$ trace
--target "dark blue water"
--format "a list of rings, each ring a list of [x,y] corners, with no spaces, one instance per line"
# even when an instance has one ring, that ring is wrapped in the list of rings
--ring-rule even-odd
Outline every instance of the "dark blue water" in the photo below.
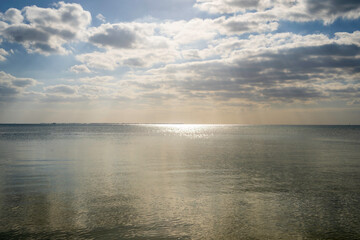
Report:
[[[0,239],[234,239],[360,239],[360,126],[252,126],[230,125],[165,125],[57,124],[53,125],[0,125]]]

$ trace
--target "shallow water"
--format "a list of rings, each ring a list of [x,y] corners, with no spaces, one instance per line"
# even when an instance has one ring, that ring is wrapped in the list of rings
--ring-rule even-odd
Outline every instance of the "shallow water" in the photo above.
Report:
[[[310,239],[360,239],[360,126],[252,126],[230,125],[161,125],[58,124],[54,125],[0,125],[0,238],[59,239],[63,238],[92,239]]]

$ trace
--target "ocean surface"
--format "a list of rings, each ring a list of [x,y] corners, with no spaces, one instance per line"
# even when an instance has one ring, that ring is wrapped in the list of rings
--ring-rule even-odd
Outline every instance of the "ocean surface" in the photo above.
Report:
[[[360,239],[360,126],[267,126],[235,125],[173,125],[79,124],[0,125],[0,239],[231,239]]]

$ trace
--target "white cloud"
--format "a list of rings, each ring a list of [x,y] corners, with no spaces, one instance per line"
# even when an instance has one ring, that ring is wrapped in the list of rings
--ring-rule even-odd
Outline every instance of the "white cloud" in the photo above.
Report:
[[[159,32],[173,42],[178,45],[192,44],[201,41],[207,41],[212,40],[220,35],[225,35],[229,36],[236,35],[240,35],[246,33],[255,33],[270,32],[276,30],[278,26],[278,22],[275,22],[276,18],[270,15],[266,16],[264,14],[260,16],[251,13],[244,15],[240,15],[229,17],[220,17],[212,19],[202,19],[196,18],[189,21],[175,21],[162,23],[158,25]]]
[[[11,23],[7,25],[2,24],[1,31],[2,37],[11,42],[16,42],[23,45],[29,53],[35,52],[47,55],[54,53],[59,54],[66,54],[70,51],[64,47],[64,44],[84,38],[87,26],[91,23],[91,17],[90,13],[86,11],[78,4],[59,2],[56,6],[56,8],[42,8],[35,6],[30,6],[26,7],[21,11],[14,9],[10,9],[2,16]],[[26,22],[22,22],[22,17],[25,17]]]
[[[186,44],[202,40],[206,40],[213,39],[217,34],[217,27],[212,19],[200,19],[196,18],[189,21],[180,21],[166,22],[159,25],[160,33],[167,37],[173,41],[177,44]]]
[[[3,21],[9,22],[13,24],[18,24],[23,22],[24,18],[22,15],[20,10],[13,8],[9,8],[4,14],[0,13],[0,19],[5,20]]]
[[[96,76],[92,77],[87,77],[79,78],[79,81],[82,82],[96,84],[103,84],[114,80],[115,78],[112,76]]]
[[[335,99],[357,98],[359,88],[355,83],[360,78],[360,32],[348,33],[344,32],[336,33],[331,37],[321,33],[306,35],[290,33],[271,33],[278,29],[280,20],[303,21],[321,20],[325,23],[330,23],[338,18],[354,19],[359,17],[359,4],[354,1],[325,0],[321,1],[305,0],[198,0],[195,6],[199,9],[213,13],[226,15],[205,19],[196,18],[186,21],[170,21],[105,23],[97,27],[89,27],[91,19],[90,13],[86,11],[78,4],[59,3],[53,8],[25,7],[22,11],[10,9],[1,15],[0,29],[3,39],[21,44],[30,52],[36,52],[47,55],[53,53],[65,54],[69,52],[65,44],[74,41],[81,41],[95,45],[97,50],[79,54],[75,57],[80,63],[71,67],[70,71],[76,73],[93,73],[93,69],[114,70],[125,65],[131,69],[120,81],[111,76],[93,76],[74,79],[77,85],[58,85],[43,87],[45,97],[51,101],[79,101],[91,99],[115,99],[120,96],[138,101],[149,102],[176,99],[199,99],[232,105],[251,106],[259,104],[329,101]],[[32,85],[20,80],[2,81],[1,91],[12,96],[19,95],[26,87]],[[0,49],[0,61],[4,61],[9,53],[5,49]],[[106,18],[99,13],[97,19],[104,22]]]
[[[265,9],[273,6],[273,1],[267,0],[199,0],[195,1],[198,2],[193,6],[203,11],[206,11],[212,13],[221,13],[221,14],[225,13],[244,12],[248,10],[263,10]]]
[[[139,84],[135,85],[140,88],[145,84],[157,86],[161,85],[163,89],[172,89],[179,98],[190,99],[194,98],[206,101],[212,99],[218,102],[239,101],[255,104],[287,103],[300,102],[310,103],[359,97],[359,87],[348,88],[359,80],[360,50],[360,45],[354,43],[360,35],[356,32],[352,33],[337,33],[333,39],[323,34],[304,35],[304,36],[290,33],[254,35],[246,39],[231,38],[215,40],[209,49],[185,51],[195,59],[210,52],[214,55],[219,54],[221,59],[169,64],[162,68],[152,69],[141,75],[132,74],[127,78]]]
[[[91,21],[91,16],[90,12],[84,10],[80,4],[59,2],[59,3],[55,5],[58,8],[40,8],[36,6],[30,6],[23,9],[26,19],[32,24],[39,27],[45,27],[56,28],[59,30],[67,30],[77,35],[82,33],[76,31],[81,31],[85,29],[89,25]]]
[[[106,21],[106,19],[103,15],[99,13],[96,17],[99,21],[104,22]]]
[[[139,49],[135,50],[131,49],[117,50],[108,50],[105,52],[95,52],[77,55],[76,59],[84,64],[90,68],[110,70],[113,70],[121,66],[126,66],[138,68],[146,67],[150,67],[156,64],[173,62],[180,57],[179,52],[173,49],[151,49],[147,48],[145,49]]]
[[[77,93],[77,87],[75,86],[65,85],[61,84],[59,85],[49,86],[44,88],[45,91],[51,93],[59,94],[64,95],[72,95]]]
[[[232,17],[227,18],[223,17],[215,19],[214,23],[218,28],[220,33],[226,35],[240,35],[246,33],[255,33],[272,32],[277,30],[279,24],[275,20],[277,19],[270,15],[261,14],[253,13],[247,13],[249,14],[239,15]]]
[[[116,55],[114,56],[105,52],[95,52],[77,55],[76,58],[79,61],[85,64],[87,67],[92,68],[100,69],[113,70],[121,65],[117,62],[116,57]]]
[[[75,65],[70,68],[70,71],[76,73],[89,73],[91,72],[86,65],[82,64],[83,65]]]
[[[106,24],[97,29],[98,31],[93,34],[88,38],[90,42],[103,47],[124,48],[130,48],[135,47],[135,45],[138,40],[138,35],[134,28],[132,29],[125,25],[121,25],[117,24],[117,25]]]
[[[90,53],[80,54],[75,58],[90,68],[113,70],[121,66],[140,67],[150,67],[157,64],[173,62],[181,58],[181,50],[185,45],[187,49],[191,45],[196,46],[200,41],[204,46],[218,36],[225,35],[231,36],[253,32],[266,32],[275,30],[278,24],[268,17],[263,19],[257,20],[252,14],[245,17],[237,16],[227,18],[223,17],[212,19],[193,19],[189,21],[168,21],[160,23],[153,23],[133,22],[129,23],[103,24],[98,27],[91,28],[89,32],[89,41],[99,47],[105,49],[105,51],[97,51]],[[182,54],[185,59],[190,59],[185,49]]]
[[[138,48],[147,43],[148,39],[147,38],[153,36],[155,24],[130,22],[132,23],[101,24],[101,26],[94,28],[90,29],[89,42],[101,47],[110,48],[120,49],[133,48]]]
[[[360,4],[358,1],[350,0],[324,0],[320,1],[316,0],[197,0],[195,7],[203,11],[216,14],[233,13],[244,13],[250,11],[255,11],[258,13],[274,14],[279,20],[304,21],[322,20],[326,23],[332,23],[336,18],[356,19],[360,17]]]
[[[6,60],[6,56],[10,55],[9,54],[7,51],[1,48],[0,49],[0,62],[3,61],[4,61]]]
[[[360,46],[360,31],[354,31],[353,33],[343,32],[339,32],[335,33],[335,38],[337,43],[342,44],[352,44]]]
[[[0,101],[7,101],[12,99],[17,96],[18,96],[23,93],[24,93],[25,89],[38,83],[36,80],[29,78],[17,78],[10,74],[8,74],[2,71],[0,71]]]
[[[326,22],[332,22],[338,18],[355,19],[360,17],[360,2],[352,0],[324,0],[320,1],[316,0],[308,0],[306,1],[304,0],[306,5],[306,10],[309,15],[315,15],[317,19],[322,19]]]
[[[88,77],[81,78],[76,80],[76,85],[60,84],[44,87],[44,93],[39,93],[37,99],[41,101],[48,102],[71,102],[76,101],[76,102],[96,100],[100,101],[113,100],[117,98],[120,93],[124,92],[124,84],[122,83],[112,82],[116,79],[112,76],[100,76]]]

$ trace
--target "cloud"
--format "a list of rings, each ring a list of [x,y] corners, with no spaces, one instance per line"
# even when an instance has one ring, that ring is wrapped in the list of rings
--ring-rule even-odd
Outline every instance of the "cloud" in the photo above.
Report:
[[[39,30],[38,29],[24,24],[24,25],[13,26],[9,27],[4,30],[4,35],[11,41],[18,42],[20,43],[33,41],[34,42],[45,42],[45,43],[49,41],[49,35],[43,31]]]
[[[112,24],[108,23],[90,29],[89,34],[89,41],[98,47],[106,50],[89,53],[80,54],[76,56],[78,60],[89,68],[113,70],[121,66],[126,66],[138,68],[150,67],[157,64],[170,63],[182,58],[180,49],[200,43],[204,44],[222,35],[227,35],[231,36],[253,32],[267,32],[275,30],[278,26],[277,22],[272,22],[270,18],[257,20],[254,16],[249,15],[245,18],[236,16],[227,18],[223,17],[212,19],[193,19],[189,21],[169,21],[157,23],[136,22]],[[189,51],[183,50],[183,57],[186,59],[196,58],[200,59],[205,54],[200,55],[191,55]],[[191,53],[196,54],[196,50]]]
[[[126,96],[139,99],[163,99],[167,96],[173,99],[200,99],[205,102],[210,100],[225,104],[238,104],[245,106],[265,105],[279,103],[289,104],[294,102],[311,103],[322,101],[329,101],[353,97],[353,93],[345,92],[341,95],[334,90],[331,84],[337,83],[341,85],[338,89],[345,87],[358,79],[360,72],[360,46],[359,41],[360,33],[357,31],[353,33],[337,33],[331,38],[323,34],[304,35],[289,33],[267,34],[256,34],[242,39],[232,36],[209,40],[207,47],[181,50],[182,55],[186,61],[178,63],[174,60],[181,58],[175,50],[173,59],[167,59],[165,66],[151,69],[144,72],[135,70],[124,76],[124,80],[128,85],[116,86],[127,89]],[[78,55],[77,59],[90,67],[98,68],[113,69],[126,64],[136,66],[143,66],[151,61],[151,54],[155,56],[153,64],[160,62],[160,51],[167,53],[170,49],[147,49],[144,43],[142,47],[131,49],[108,49],[104,52],[97,52]],[[80,81],[96,84],[97,80],[89,79]],[[176,36],[171,33],[167,33],[169,38]],[[103,94],[99,93],[99,97]]]
[[[223,35],[229,36],[240,35],[246,33],[255,33],[270,32],[276,30],[278,26],[278,24],[273,16],[260,16],[253,14],[248,14],[244,15],[240,15],[227,17],[224,16],[212,19],[201,19],[197,18],[186,21],[171,21],[159,24],[156,28],[164,36],[168,38],[177,45],[186,45],[196,43],[202,41],[208,41]]]
[[[147,44],[151,42],[148,38],[154,35],[154,30],[155,24],[131,22],[132,23],[124,23],[108,24],[110,23],[103,24],[98,27],[90,29],[89,42],[90,42],[100,47],[109,48],[121,49],[136,48],[140,48]]]
[[[58,54],[65,54],[69,53],[69,50],[65,49],[64,44],[74,41],[84,39],[87,26],[91,23],[91,17],[90,13],[86,11],[78,4],[60,2],[54,6],[57,8],[42,8],[35,6],[29,6],[24,8],[20,11],[16,9],[10,9],[3,14],[1,18],[11,23],[3,25],[1,32],[4,39],[11,42],[15,42],[23,45],[28,52],[35,52],[47,55],[55,53]]]
[[[70,71],[76,73],[89,73],[91,72],[86,65],[82,64],[83,65],[75,65],[70,68]]]
[[[177,44],[187,44],[199,41],[212,39],[218,34],[217,27],[214,23],[214,20],[210,19],[202,19],[197,18],[187,21],[170,21],[163,23],[159,24],[158,28],[160,33],[164,36],[172,40]]]
[[[12,99],[17,96],[18,96],[24,92],[26,88],[27,88],[36,84],[37,84],[37,81],[33,79],[29,78],[17,78],[10,74],[8,74],[2,71],[0,71],[0,101],[7,101]]]
[[[4,61],[6,60],[6,56],[10,55],[9,54],[7,51],[1,48],[0,49],[0,62],[3,61]]]
[[[146,101],[150,101],[159,102],[164,101],[173,100],[177,98],[177,95],[168,93],[156,92],[151,92],[153,93],[149,93],[141,94],[139,97],[143,99],[146,99]]]
[[[36,6],[28,6],[23,9],[26,19],[32,24],[37,26],[58,27],[59,29],[78,30],[82,30],[90,24],[91,20],[91,14],[87,11],[84,10],[80,4],[59,2],[60,3],[55,4],[55,8],[40,8]]]
[[[44,88],[44,89],[46,92],[59,94],[70,95],[77,93],[77,88],[73,86],[65,85],[55,85],[53,86],[49,86]]]
[[[268,99],[285,101],[287,102],[291,102],[295,100],[299,100],[304,101],[311,99],[318,99],[324,97],[324,94],[320,91],[314,88],[310,87],[278,87],[276,88],[267,88],[262,90],[261,92],[264,97]]]
[[[206,11],[212,13],[221,13],[221,14],[225,13],[244,12],[248,10],[263,10],[266,8],[271,7],[273,6],[272,1],[266,0],[197,0],[195,5],[193,6],[203,11]]]
[[[358,100],[353,100],[349,102],[348,101],[348,105],[360,105],[360,99],[356,99]]]
[[[104,50],[76,55],[76,59],[85,65],[90,68],[113,70],[121,66],[127,66],[137,68],[149,67],[161,63],[173,61],[180,55],[176,48],[176,44],[171,43],[171,39],[155,33],[155,29],[160,25],[154,23],[132,22],[131,23],[103,24],[98,27],[91,28],[89,31],[89,42]]]
[[[89,99],[83,96],[76,95],[62,94],[64,95],[58,94],[43,94],[45,95],[40,95],[38,100],[41,102],[52,103],[69,103],[74,104],[72,103],[80,102],[89,101]]]
[[[249,14],[249,11],[254,11],[257,13],[262,13],[271,14],[277,17],[278,20],[305,21],[321,20],[327,23],[332,23],[336,18],[356,19],[360,17],[360,5],[359,1],[353,0],[324,0],[320,1],[316,0],[256,0],[252,1],[246,0],[197,0],[194,6],[200,10],[215,14],[236,13],[243,13],[244,15]]]
[[[19,43],[30,53],[35,52],[46,55],[70,53],[69,42],[80,41],[94,45],[87,49],[97,49],[92,52],[79,52],[75,57],[79,63],[69,68],[72,73],[94,73],[94,69],[114,70],[121,67],[125,75],[118,79],[112,76],[92,76],[68,80],[79,85],[70,85],[62,84],[44,87],[38,98],[51,101],[83,101],[91,99],[105,100],[123,99],[145,103],[164,102],[174,100],[196,100],[231,106],[252,106],[261,105],[321,102],[353,99],[359,97],[356,92],[360,89],[357,85],[360,75],[360,31],[335,33],[332,37],[322,33],[308,35],[289,33],[275,33],[282,21],[302,22],[320,20],[327,24],[339,18],[354,19],[359,18],[359,3],[355,1],[326,0],[322,1],[307,0],[197,0],[194,7],[215,14],[211,18],[174,21],[169,20],[148,22],[140,21],[113,23],[104,23],[97,27],[90,27],[91,15],[78,4],[59,3],[50,8],[26,7],[21,10],[10,9],[1,15],[0,32],[4,41]],[[1,91],[9,96],[21,95],[32,82],[28,79],[14,79],[10,81],[2,81]],[[5,61],[9,53],[6,49],[0,49],[0,61]],[[105,17],[99,13],[96,17],[99,21],[105,22]]]
[[[44,87],[44,93],[38,92],[37,100],[44,102],[88,102],[93,100],[100,101],[111,101],[115,100],[126,90],[123,83],[111,82],[116,79],[111,76],[97,76],[93,77],[89,77],[81,78],[76,81],[76,85],[61,84]]]
[[[124,48],[129,48],[134,47],[135,44],[137,39],[137,34],[135,30],[130,28],[125,25],[114,25],[106,24],[106,26],[102,26],[102,29],[96,33],[89,37],[89,41],[92,43],[105,47]]]
[[[9,8],[4,14],[0,13],[0,19],[5,20],[3,21],[9,22],[13,24],[18,24],[23,22],[24,18],[22,15],[20,10],[13,8]]]
[[[317,16],[318,18],[327,19],[328,21],[332,21],[339,17],[350,19],[355,19],[360,17],[360,2],[356,0],[324,0],[320,1],[314,0],[306,0],[306,9],[309,14]]]
[[[174,49],[159,48],[161,49],[142,48],[144,49],[123,49],[125,50],[118,49],[108,50],[104,52],[99,52],[97,51],[90,53],[81,54],[76,56],[76,59],[84,64],[90,68],[110,70],[113,70],[121,66],[127,66],[137,68],[143,68],[150,67],[156,64],[173,62],[176,59],[180,57],[180,53]]]
[[[107,82],[109,82],[115,79],[113,76],[95,76],[93,77],[84,77],[79,79],[80,82],[90,83],[97,84],[103,84]]]
[[[100,52],[94,51],[96,52],[81,54],[76,56],[76,59],[81,62],[85,65],[90,68],[113,70],[121,65],[119,63],[116,59],[116,54],[114,54],[114,52],[108,54],[107,52]]]
[[[213,60],[207,60],[191,62],[169,64],[162,68],[149,70],[146,75],[132,76],[133,81],[139,81],[138,87],[142,88],[140,83],[150,83],[163,86],[164,89],[171,89],[186,98],[214,99],[222,101],[227,101],[234,99],[260,104],[327,101],[354,97],[354,88],[346,91],[342,90],[340,97],[339,90],[359,80],[360,72],[360,44],[353,44],[359,33],[355,32],[351,34],[338,34],[331,38],[320,34],[308,35],[304,36],[290,33],[284,34],[251,35],[248,39],[237,39],[231,38],[214,41],[212,49],[205,49],[215,55],[220,54],[221,58]],[[335,83],[340,86],[332,87]],[[196,53],[202,55],[201,50]]]
[[[279,24],[275,20],[277,19],[270,15],[264,16],[266,15],[260,16],[260,14],[253,13],[249,13],[244,15],[239,15],[227,18],[223,17],[214,20],[214,22],[218,27],[216,28],[220,29],[220,33],[226,35],[240,35],[246,33],[256,33],[271,32],[277,30]]]
[[[99,13],[96,17],[99,21],[104,22],[106,21],[106,19],[103,15]]]

